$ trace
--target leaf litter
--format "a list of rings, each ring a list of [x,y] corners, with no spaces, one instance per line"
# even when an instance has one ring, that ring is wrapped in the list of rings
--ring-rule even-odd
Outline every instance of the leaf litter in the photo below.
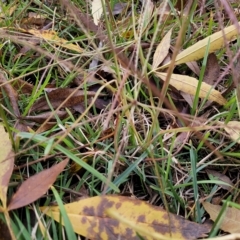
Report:
[[[74,223],[75,231],[87,237],[94,237],[98,238],[100,234],[103,234],[103,239],[107,239],[112,236],[117,238],[119,234],[127,238],[128,236],[126,232],[131,232],[133,239],[137,237],[135,232],[120,221],[111,217],[100,208],[104,205],[104,210],[108,208],[118,213],[125,219],[130,219],[135,225],[136,221],[142,228],[146,228],[148,232],[154,232],[158,228],[160,233],[169,234],[167,231],[163,233],[163,229],[158,226],[164,226],[164,230],[171,228],[176,234],[175,238],[186,239],[204,237],[209,230],[209,228],[203,225],[194,223],[155,207],[142,201],[126,198],[119,196],[100,197],[90,198],[85,201],[74,202],[66,205],[70,220]],[[58,88],[48,92],[34,103],[28,116],[21,116],[18,109],[18,88],[22,88],[22,94],[32,94],[33,88],[28,85],[24,89],[24,83],[20,82],[5,90],[8,95],[12,95],[10,102],[16,116],[25,121],[34,121],[41,124],[45,119],[49,118],[51,122],[46,123],[51,125],[45,129],[43,125],[39,126],[43,133],[50,129],[55,118],[50,110],[51,108],[55,109],[59,107],[75,109],[80,113],[84,112],[84,104],[97,94],[93,91],[82,91],[72,87]],[[204,77],[204,81],[201,86],[200,93],[200,98],[206,98],[221,105],[225,105],[227,101],[220,92],[214,89],[216,77],[219,73],[219,66],[213,53],[224,45],[223,37],[220,31],[207,38],[200,41],[179,53],[175,64],[187,63],[195,74],[199,75],[199,68],[195,61],[204,57],[205,51],[209,43],[210,48],[206,72]],[[24,196],[27,188],[34,189],[34,181],[40,182],[47,174],[53,171],[54,167],[44,170],[35,176],[31,177],[22,184],[11,200],[9,206],[9,210],[13,210],[31,203],[40,198],[49,187],[55,180],[57,176],[65,167],[64,162],[63,164],[53,177],[50,178],[48,183],[44,178],[43,186],[37,194],[35,190],[32,197]],[[70,13],[76,22],[80,21],[79,25],[83,33],[94,34],[94,37],[102,43],[106,43],[106,27],[99,20],[101,16],[93,16],[93,19],[67,0],[61,0],[63,4]],[[54,31],[46,30],[30,29],[24,30],[15,28],[18,31],[26,31],[39,39],[61,48],[81,53],[85,50],[79,42],[79,46],[59,37],[60,33]],[[162,69],[168,67],[171,62],[167,56],[169,51],[171,39],[171,29],[158,45],[153,57],[153,62],[152,66],[153,70],[157,68]],[[198,79],[184,74],[182,75],[173,73],[169,84],[174,88],[192,96],[196,95],[196,91],[198,84]],[[143,33],[147,35],[154,13],[155,5],[152,1],[148,1],[150,8],[143,7],[142,15],[137,20],[138,25],[143,24]],[[231,42],[237,35],[232,26],[225,28],[226,39]],[[119,54],[114,45],[112,50],[119,57],[117,60],[124,66],[121,61],[123,55],[128,57],[130,47]],[[229,124],[225,129],[234,141],[238,141],[239,137],[239,133],[235,133],[235,137],[232,137],[233,133],[228,129],[233,129],[237,126]],[[49,207],[53,214],[49,216],[59,220],[59,207]],[[64,119],[68,114],[62,109],[54,112],[60,119]],[[96,98],[96,105],[99,105],[99,109],[105,110],[106,106],[106,102]],[[160,72],[153,72],[154,75],[159,77],[164,81],[166,77],[166,73]],[[125,63],[129,68],[132,75],[138,75],[132,66],[127,60]],[[187,138],[185,131],[179,135],[180,143]],[[91,156],[98,153],[100,149],[91,148]],[[80,231],[76,221],[81,221],[84,226]],[[98,227],[91,234],[88,228],[92,229],[93,223]],[[210,175],[214,175],[220,179],[225,177],[212,172]],[[115,229],[117,224],[121,227],[114,232],[109,230]],[[96,72],[101,63],[98,61],[96,65]],[[113,120],[117,122],[119,119],[114,114]],[[171,224],[165,220],[170,216]],[[88,151],[89,149],[82,147],[83,151]],[[48,208],[44,207],[41,209],[45,212]],[[111,136],[116,136],[115,129]],[[85,136],[86,131],[79,133]],[[111,158],[109,164],[112,164],[112,151]],[[122,14],[122,8],[117,12]],[[76,214],[76,209],[80,209],[78,214]],[[95,131],[96,122],[92,130]],[[101,75],[98,76],[107,82]],[[153,214],[158,213],[158,218]],[[138,79],[142,80],[139,74]],[[172,13],[170,17],[175,17]],[[154,220],[150,219],[154,215]],[[88,144],[93,145],[92,141]],[[39,40],[37,44],[42,43]],[[158,68],[161,63],[163,65]],[[111,67],[111,71],[115,72]],[[8,85],[5,81],[4,85]],[[72,111],[72,115],[76,112]],[[35,116],[36,112],[40,112]]]

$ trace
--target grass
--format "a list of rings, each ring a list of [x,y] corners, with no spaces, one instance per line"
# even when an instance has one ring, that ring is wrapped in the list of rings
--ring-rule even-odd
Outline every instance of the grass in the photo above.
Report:
[[[190,6],[188,18],[184,20],[184,11],[179,7],[180,1],[171,1],[161,8],[154,2],[154,14],[148,12],[150,8],[144,8],[141,1],[125,1],[125,6],[118,15],[108,15],[104,12],[100,22],[104,29],[105,42],[101,33],[89,31],[75,14],[70,5],[67,9],[57,1],[25,1],[18,3],[14,1],[2,6],[4,18],[0,23],[1,27],[12,27],[12,32],[5,32],[1,38],[1,71],[9,82],[17,84],[18,81],[29,83],[31,90],[26,90],[23,84],[17,88],[18,105],[21,116],[16,116],[10,99],[11,95],[2,87],[0,116],[12,138],[15,154],[15,165],[8,191],[9,200],[14,193],[19,183],[66,158],[71,159],[68,169],[60,174],[51,190],[29,206],[11,212],[12,229],[17,239],[70,239],[77,238],[69,225],[64,233],[61,225],[40,213],[39,206],[49,206],[56,202],[62,210],[63,217],[67,218],[62,204],[82,198],[105,194],[118,194],[132,196],[158,206],[162,206],[169,211],[199,223],[209,218],[201,203],[204,199],[220,204],[222,200],[231,198],[233,205],[239,203],[239,148],[237,143],[230,139],[219,125],[219,121],[226,123],[240,118],[235,90],[230,90],[226,96],[227,104],[223,107],[199,98],[199,91],[206,69],[208,49],[203,60],[196,62],[200,68],[199,84],[191,107],[180,94],[153,74],[151,67],[154,51],[165,34],[172,28],[171,44],[173,57],[177,55],[178,50],[186,48],[217,31],[221,25],[226,26],[232,24],[224,8],[216,8],[213,1],[207,0],[204,7],[195,2]],[[18,30],[19,28],[30,29],[36,28],[40,29],[47,25],[61,37],[72,43],[77,44],[84,50],[80,53],[71,51]],[[55,96],[51,99],[47,93],[52,88],[77,88],[84,91],[82,102],[66,107],[62,104],[55,104],[60,96]],[[239,39],[229,45],[229,49],[221,49],[215,53],[222,73],[229,65],[230,58],[238,53]],[[220,186],[221,179],[210,179],[205,170],[210,168],[225,175],[234,183],[235,191],[227,191]],[[234,84],[234,76],[229,72],[216,88],[224,91]],[[175,67],[173,62],[171,66],[174,73],[196,76],[185,63]],[[74,5],[84,13],[90,13],[90,5],[83,1],[73,1]],[[46,110],[37,109],[30,111],[41,97],[45,99]],[[216,221],[209,237],[223,235]],[[44,23],[37,25],[37,19],[27,17],[30,12],[43,16]],[[164,13],[168,7],[171,15],[157,14],[157,8]],[[193,131],[191,125],[198,121],[202,123]],[[89,99],[87,91],[95,91],[94,97]],[[218,14],[226,13],[225,19],[219,19]],[[58,110],[65,111],[64,118],[58,114]],[[118,2],[111,0],[108,5],[113,6]],[[224,209],[228,203],[225,202],[219,220],[223,215]],[[35,120],[27,120],[28,116],[35,116]],[[239,7],[237,3],[232,3],[232,8]],[[127,57],[127,61],[121,58],[122,54]],[[176,4],[180,9],[177,13]],[[204,104],[210,104],[207,109]],[[42,113],[46,114],[40,119]],[[232,12],[238,19],[238,15]],[[12,7],[14,11],[10,14]]]

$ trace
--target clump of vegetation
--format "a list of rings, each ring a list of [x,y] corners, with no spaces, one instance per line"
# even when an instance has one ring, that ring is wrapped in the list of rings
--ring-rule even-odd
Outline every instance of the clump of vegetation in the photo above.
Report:
[[[240,91],[239,36],[239,1],[196,1],[174,0],[161,2],[149,0],[129,1],[104,1],[94,0],[90,2],[73,0],[49,1],[32,0],[28,1],[12,1],[1,3],[0,40],[1,58],[0,151],[0,227],[4,239],[151,239],[188,239],[220,237],[230,233],[227,239],[239,239],[239,154],[240,132],[239,111]]]

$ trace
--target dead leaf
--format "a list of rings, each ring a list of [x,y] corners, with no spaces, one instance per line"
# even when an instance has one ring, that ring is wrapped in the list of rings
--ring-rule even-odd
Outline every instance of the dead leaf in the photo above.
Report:
[[[230,179],[230,178],[226,176],[226,175],[216,171],[208,169],[206,169],[206,171],[209,177],[210,177],[211,174],[214,178],[215,179],[220,180],[228,184],[228,185],[223,184],[219,184],[219,186],[220,186],[224,189],[230,191],[231,191],[231,190],[234,185]]]
[[[224,130],[228,133],[230,137],[233,141],[237,141],[240,145],[240,122],[236,121],[232,121],[228,122],[224,127]]]
[[[52,43],[67,49],[75,51],[79,53],[82,53],[83,51],[84,50],[77,45],[72,43],[62,38],[58,37],[58,36],[57,32],[50,30],[45,30],[27,29],[20,29],[23,32],[27,32],[37,37],[46,41],[48,41]],[[19,29],[16,29],[17,30],[19,31]]]
[[[187,62],[186,64],[198,77],[200,74],[200,69],[196,61],[190,61],[192,62]]]
[[[6,208],[7,198],[6,196],[9,182],[12,174],[14,163],[14,154],[12,148],[12,144],[9,138],[9,134],[5,131],[4,127],[1,123],[0,126],[0,198],[2,202],[3,207]]]
[[[67,107],[72,107],[84,101],[85,97],[85,96],[90,97],[96,96],[96,92],[77,90],[74,88],[59,88],[47,93],[47,95],[49,100],[51,104],[54,109],[58,107],[62,104],[62,108]],[[38,111],[49,110],[50,108],[46,99],[46,97],[41,97],[32,107],[31,112],[36,111]],[[65,102],[64,103],[64,104],[61,103]]]
[[[228,207],[225,212],[224,215],[220,228],[225,231],[231,233],[240,233],[240,210],[236,208],[232,208]],[[215,221],[217,218],[222,208],[220,205],[214,205],[208,202],[204,202],[202,203],[204,208],[208,213],[213,221]]]
[[[215,54],[213,53],[211,53],[208,55],[206,68],[203,81],[206,83],[208,83],[210,85],[214,85],[220,74],[220,66],[219,66],[217,58]]]
[[[152,69],[156,69],[162,62],[166,57],[169,51],[171,41],[172,27],[168,32],[163,38],[159,45],[158,45],[154,54],[153,59]]]
[[[170,85],[179,90],[189,94],[195,96],[198,84],[199,83],[197,79],[184,75],[172,74],[170,80]],[[202,82],[199,94],[200,99],[201,98],[206,98],[210,100],[214,101],[222,105],[226,104],[226,99],[222,96],[220,92],[216,90],[210,85],[203,82]],[[167,73],[159,72],[155,72],[155,74],[163,80],[165,81],[165,79],[167,75]]]
[[[27,94],[32,94],[32,93],[34,86],[32,84],[25,81],[21,79],[18,79],[12,83],[13,88],[17,91],[20,91],[20,93]]]
[[[57,122],[56,121],[55,113],[60,119],[64,119],[67,115],[67,112],[66,111],[58,110],[59,111],[55,111],[53,115],[53,112],[52,111],[41,113],[43,114],[39,114],[34,116],[28,116],[22,117],[20,118],[24,120],[33,121],[39,123],[43,123],[45,120],[49,118],[49,120],[53,122],[53,121]]]
[[[181,96],[182,96],[189,105],[191,107],[193,107],[194,98],[195,97],[191,95],[182,91],[180,91]]]
[[[20,112],[18,106],[18,95],[14,88],[9,84],[3,73],[0,73],[0,85],[3,84],[2,87],[6,92],[8,96],[12,106],[15,116],[19,117],[20,116]]]
[[[167,212],[161,208],[153,206],[143,201],[120,196],[115,196],[99,196],[85,199],[65,205],[65,208],[71,223],[75,232],[88,238],[93,239],[138,239],[136,233],[128,226],[108,216],[106,211],[115,211],[122,217],[128,219],[147,231],[160,233],[166,237],[170,237],[170,230],[173,239],[195,239],[202,236],[210,230],[207,226],[191,222],[179,216]],[[51,207],[40,207],[41,211],[45,213],[56,221],[60,221],[60,212],[59,207],[55,206]],[[152,239],[147,236],[140,234],[145,239]]]
[[[195,44],[186,49],[177,55],[175,62],[175,65],[178,65],[184,63],[201,59],[204,57],[206,49],[209,43],[209,53],[211,53],[222,48],[224,46],[225,40],[229,41],[233,41],[238,35],[238,30],[237,30],[235,25],[231,25],[231,26],[224,28],[224,38],[223,35],[223,31],[221,30],[199,41]],[[166,64],[160,67],[160,69],[167,68],[171,63],[171,61]]]
[[[8,206],[8,211],[13,210],[27,205],[35,201],[39,198],[46,193],[46,192],[55,181],[57,177],[63,170],[67,164],[68,163],[68,159],[66,159],[57,164],[50,168],[42,171],[24,181],[17,191],[13,196]]]
[[[93,22],[94,20],[95,25],[98,25],[100,19],[103,12],[102,0],[93,0],[91,3],[92,7],[91,5],[91,11],[93,18]]]

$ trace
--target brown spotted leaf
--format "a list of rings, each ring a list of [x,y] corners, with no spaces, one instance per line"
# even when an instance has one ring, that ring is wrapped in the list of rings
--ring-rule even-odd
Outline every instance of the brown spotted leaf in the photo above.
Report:
[[[75,232],[90,239],[126,239],[130,240],[134,239],[138,239],[136,232],[126,225],[113,218],[109,217],[106,211],[115,211],[122,217],[130,220],[142,228],[149,232],[156,232],[170,238],[170,230],[173,239],[195,239],[199,237],[203,237],[209,230],[207,226],[191,222],[179,216],[167,212],[161,208],[153,206],[143,201],[142,201],[120,196],[98,196],[91,198],[85,199],[65,205],[65,208],[72,225]],[[56,221],[60,221],[60,214],[59,207],[55,206],[51,207],[41,207],[41,211],[45,213]],[[140,235],[145,239],[152,239],[147,236],[149,235]]]
[[[61,105],[63,108],[66,107],[73,107],[78,104],[84,101],[86,97],[92,97],[96,95],[96,92],[88,91],[88,92],[80,90],[77,90],[73,88],[59,88],[47,93],[47,95],[48,99],[54,109],[55,109]],[[32,107],[31,112],[35,111],[39,111],[48,110],[50,109],[48,102],[45,96],[36,101],[36,102]]]
[[[39,198],[46,193],[46,192],[55,181],[57,177],[63,170],[67,164],[68,163],[68,159],[66,159],[50,168],[42,171],[39,173],[29,178],[25,181],[22,184],[17,191],[13,196],[8,206],[8,210],[13,210],[27,205],[33,202]]]
[[[236,208],[232,208],[228,207],[225,212],[221,224],[220,228],[225,231],[231,233],[240,233],[240,210]],[[208,202],[203,202],[203,206],[210,216],[210,218],[214,221],[216,220],[221,210],[222,206],[218,205],[214,205]]]
[[[12,148],[12,144],[9,138],[9,134],[5,131],[4,127],[1,123],[0,126],[0,199],[2,202],[4,208],[6,207],[7,197],[6,195],[10,178],[12,174],[14,163],[14,156]]]

